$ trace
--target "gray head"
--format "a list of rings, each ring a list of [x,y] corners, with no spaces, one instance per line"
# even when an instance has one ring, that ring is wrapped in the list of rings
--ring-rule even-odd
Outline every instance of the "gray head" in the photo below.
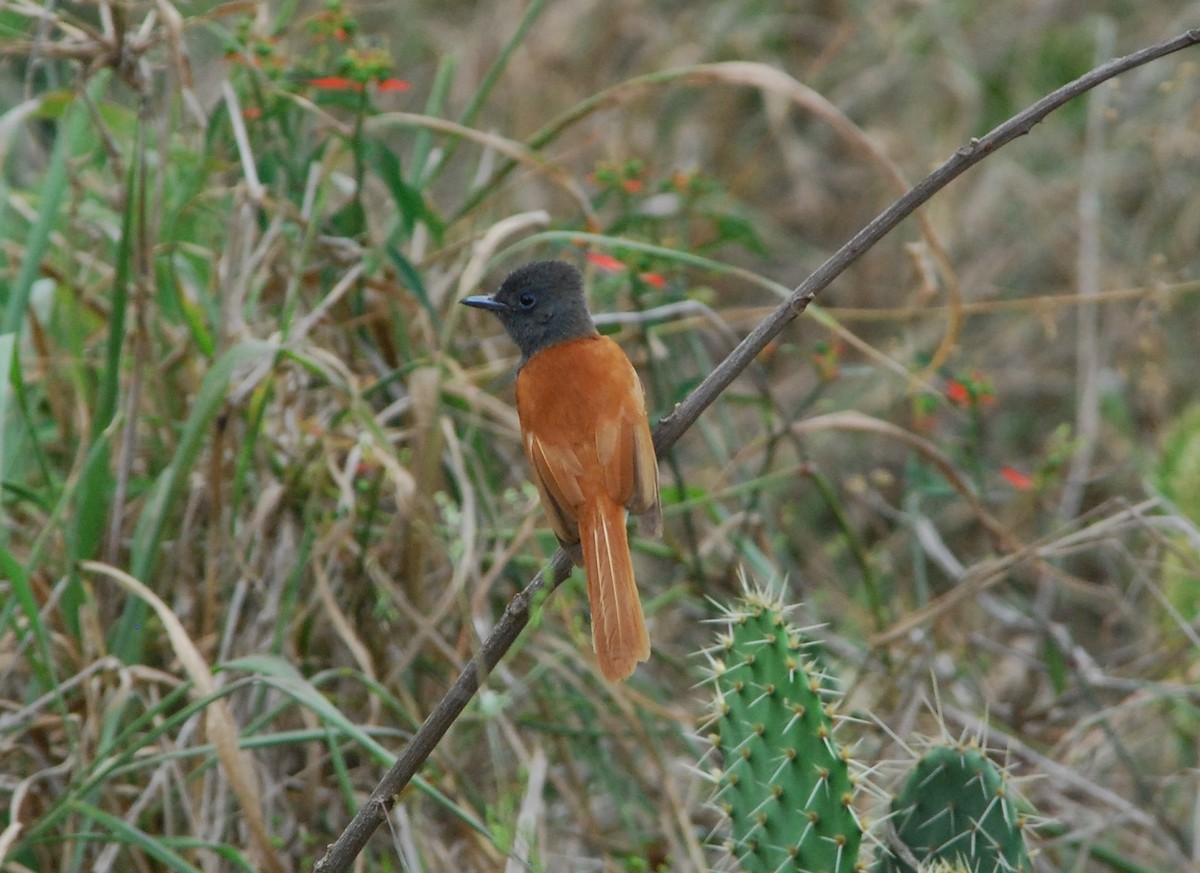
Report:
[[[563,261],[552,260],[533,262],[522,266],[511,272],[493,296],[473,296],[462,300],[462,304],[494,312],[521,352],[523,360],[527,360],[543,349],[563,341],[596,335],[596,330],[585,305],[581,275],[575,267]]]

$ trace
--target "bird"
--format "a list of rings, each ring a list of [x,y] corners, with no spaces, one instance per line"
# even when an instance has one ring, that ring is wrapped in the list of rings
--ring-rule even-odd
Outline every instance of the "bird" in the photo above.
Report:
[[[617,342],[598,333],[586,306],[582,275],[576,267],[560,259],[529,262],[511,272],[493,295],[469,296],[460,302],[496,315],[521,354],[516,380],[516,402],[524,450],[540,500],[559,544],[585,572],[591,613],[593,646],[601,673],[610,683],[628,679],[639,663],[650,659],[650,643],[633,569],[626,527],[626,510],[640,516],[639,529],[648,534],[659,534],[661,526],[657,462],[647,415],[643,387],[631,362]]]

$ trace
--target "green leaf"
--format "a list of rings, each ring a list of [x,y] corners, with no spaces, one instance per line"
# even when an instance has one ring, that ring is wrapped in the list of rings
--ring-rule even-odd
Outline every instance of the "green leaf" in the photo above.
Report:
[[[34,117],[41,120],[56,121],[64,117],[72,104],[76,95],[74,91],[69,89],[57,89],[41,95],[40,101]]]
[[[1045,636],[1043,648],[1043,653],[1048,675],[1057,694],[1063,694],[1069,686],[1069,671],[1067,659],[1058,645],[1050,635]]]
[[[367,162],[383,182],[391,194],[400,216],[406,234],[411,235],[418,222],[424,223],[437,243],[442,244],[445,226],[444,221],[428,205],[421,191],[404,181],[399,160],[394,152],[380,140],[373,138],[364,141],[364,156]]]
[[[440,324],[440,317],[432,303],[423,282],[423,278],[417,269],[398,247],[388,243],[385,248],[387,257],[430,318],[433,324]],[[406,331],[398,330],[397,341],[406,340],[407,336]]]
[[[366,215],[361,201],[356,197],[347,203],[330,217],[330,224],[338,235],[350,238],[360,237],[366,230]]]

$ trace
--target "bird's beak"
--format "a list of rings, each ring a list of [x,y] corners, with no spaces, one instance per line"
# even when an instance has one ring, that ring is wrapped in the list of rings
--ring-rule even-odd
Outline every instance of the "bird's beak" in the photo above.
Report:
[[[508,310],[508,306],[490,296],[482,295],[480,296],[472,296],[459,301],[464,305],[493,312],[500,312]]]

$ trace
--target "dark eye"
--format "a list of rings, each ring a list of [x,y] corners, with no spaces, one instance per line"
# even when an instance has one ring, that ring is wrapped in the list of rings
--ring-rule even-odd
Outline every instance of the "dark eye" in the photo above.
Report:
[[[528,310],[534,307],[537,302],[537,298],[535,294],[531,292],[524,292],[519,295],[517,303],[522,310]]]

